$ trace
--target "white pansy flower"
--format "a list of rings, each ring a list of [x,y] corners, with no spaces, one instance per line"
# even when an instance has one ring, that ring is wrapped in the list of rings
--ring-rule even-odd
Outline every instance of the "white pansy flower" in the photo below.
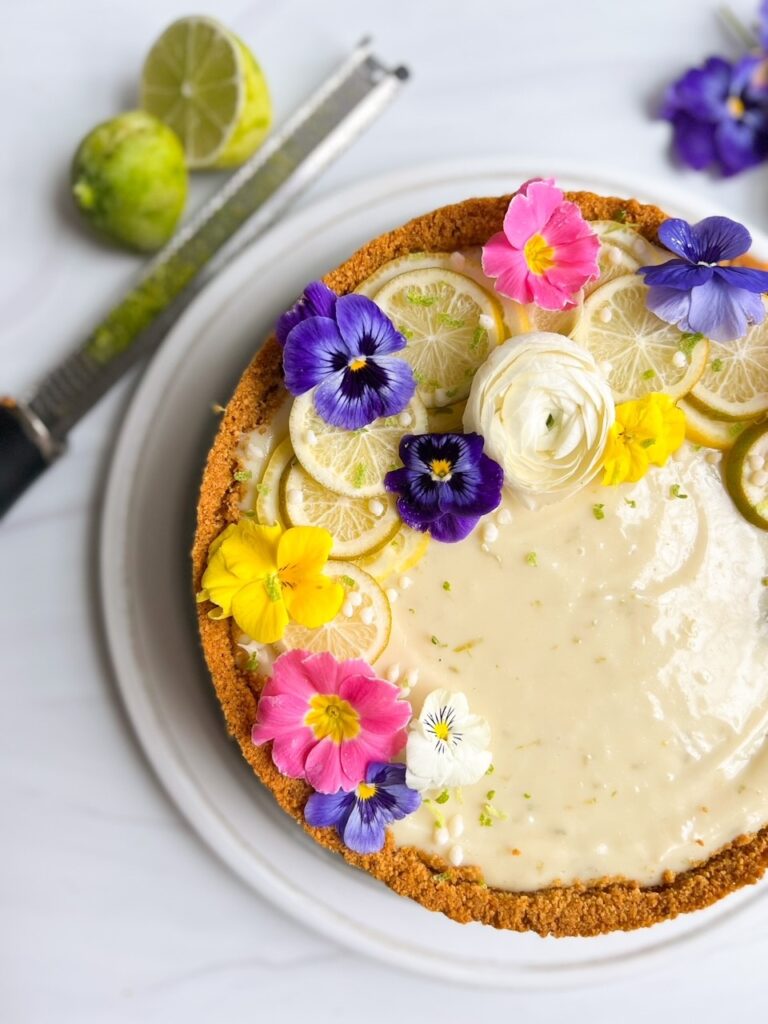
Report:
[[[406,785],[419,791],[467,786],[479,781],[487,771],[491,763],[490,741],[491,737],[490,726],[484,718],[470,712],[466,696],[462,693],[453,693],[444,689],[436,689],[427,696],[417,719],[412,720],[406,747]]]
[[[533,332],[516,337],[496,348],[475,375],[464,416],[465,429],[483,435],[486,453],[503,467],[506,485],[531,507],[572,494],[592,479],[600,466],[610,426],[615,414],[611,390],[590,353],[564,336],[548,332]]]

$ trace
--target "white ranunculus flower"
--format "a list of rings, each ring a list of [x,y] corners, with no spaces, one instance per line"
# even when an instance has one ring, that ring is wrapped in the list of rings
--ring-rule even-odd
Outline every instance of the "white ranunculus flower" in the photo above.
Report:
[[[490,740],[490,726],[484,718],[470,712],[466,696],[462,693],[452,693],[444,688],[433,691],[427,696],[417,719],[412,720],[406,746],[406,785],[420,791],[467,786],[479,781],[487,771],[491,763]]]
[[[475,375],[464,416],[464,428],[484,436],[485,452],[504,467],[505,484],[530,506],[562,498],[577,491],[593,477],[600,466],[606,441],[615,413],[610,387],[600,372],[592,354],[564,336],[547,332],[532,332],[509,340],[494,350]]]

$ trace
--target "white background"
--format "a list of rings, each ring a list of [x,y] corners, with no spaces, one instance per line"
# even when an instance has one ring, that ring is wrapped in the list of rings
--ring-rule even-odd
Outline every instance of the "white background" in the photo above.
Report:
[[[188,829],[152,777],[120,707],[107,663],[96,604],[95,551],[102,483],[131,382],[126,381],[73,432],[70,451],[0,524],[0,1022],[25,1022],[222,1021],[235,1014],[260,1019],[352,1022],[502,1020],[674,1021],[691,1016],[706,1024],[738,1014],[763,1014],[768,987],[768,922],[725,949],[620,984],[566,993],[500,993],[437,985],[363,960],[286,919],[231,876]],[[546,158],[582,160],[613,174],[666,180],[768,230],[768,166],[726,183],[673,167],[667,152],[668,128],[649,117],[664,83],[711,52],[736,52],[715,18],[715,5],[693,0],[503,2],[499,0],[390,0],[378,5],[342,0],[208,0],[207,10],[241,34],[264,64],[280,121],[362,34],[372,33],[381,57],[409,64],[414,78],[382,120],[319,182],[304,201],[377,173],[427,161],[497,155]],[[0,95],[4,104],[0,168],[0,389],[17,395],[72,345],[133,279],[141,262],[90,239],[70,211],[66,188],[69,161],[77,141],[93,124],[135,104],[137,74],[147,47],[173,17],[192,12],[182,0],[3,0],[0,33]],[[215,177],[195,184],[191,207],[216,185]],[[752,5],[736,0],[735,10],[749,21]]]

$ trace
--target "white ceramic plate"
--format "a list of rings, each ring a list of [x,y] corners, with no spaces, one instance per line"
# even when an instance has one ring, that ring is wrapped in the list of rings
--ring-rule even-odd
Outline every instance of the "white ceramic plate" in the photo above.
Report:
[[[364,241],[422,212],[469,196],[502,194],[543,169],[567,186],[647,199],[694,221],[712,212],[692,209],[687,199],[575,168],[500,159],[471,164],[434,166],[380,178],[328,198],[288,219],[241,254],[200,296],[173,329],[139,385],[115,448],[105,501],[101,540],[102,600],[109,646],[120,691],[142,744],[161,781],[186,817],[211,848],[255,889],[306,924],[344,944],[395,965],[429,975],[472,984],[524,988],[553,987],[598,982],[677,955],[691,955],[693,946],[744,940],[761,910],[763,887],[746,890],[709,909],[648,930],[589,939],[548,939],[499,931],[477,924],[462,926],[402,898],[312,842],[259,783],[227,734],[197,643],[189,561],[197,490],[204,460],[217,425],[211,403],[225,403],[246,363],[278,315],[308,282],[345,259]],[[756,239],[758,251],[768,252],[766,240]]]

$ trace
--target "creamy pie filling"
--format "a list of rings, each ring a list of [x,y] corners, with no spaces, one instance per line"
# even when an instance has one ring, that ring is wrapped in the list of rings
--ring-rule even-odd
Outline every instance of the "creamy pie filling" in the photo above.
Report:
[[[619,875],[649,885],[703,860],[741,833],[754,831],[768,821],[768,645],[766,569],[768,538],[743,520],[726,493],[713,456],[687,446],[679,457],[632,487],[606,488],[596,483],[562,502],[532,511],[506,496],[502,510],[485,519],[467,541],[454,545],[432,542],[425,558],[400,583],[391,642],[376,666],[386,675],[392,664],[419,674],[410,698],[417,713],[424,696],[437,686],[466,692],[471,708],[491,722],[494,771],[486,780],[443,803],[431,803],[394,826],[395,841],[447,856],[447,834],[458,835],[464,863],[480,866],[487,884],[516,891]]]

